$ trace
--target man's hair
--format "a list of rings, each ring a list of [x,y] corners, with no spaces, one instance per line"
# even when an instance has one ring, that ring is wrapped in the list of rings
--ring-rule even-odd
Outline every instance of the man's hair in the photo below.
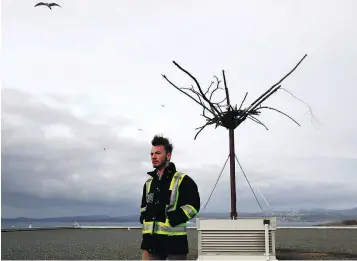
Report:
[[[152,141],[151,142],[152,146],[160,146],[160,145],[164,146],[166,153],[172,153],[173,149],[173,145],[170,143],[169,139],[164,137],[161,135],[155,135]]]

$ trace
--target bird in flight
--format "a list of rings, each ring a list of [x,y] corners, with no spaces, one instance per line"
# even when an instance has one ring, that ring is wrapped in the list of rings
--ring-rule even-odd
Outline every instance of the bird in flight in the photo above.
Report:
[[[142,131],[144,130],[140,128],[140,129],[137,130]]]
[[[41,2],[37,4],[36,3],[35,7],[43,5],[43,6],[47,6],[48,8],[52,10],[52,8],[50,7],[55,6],[62,7],[56,3],[47,3]]]

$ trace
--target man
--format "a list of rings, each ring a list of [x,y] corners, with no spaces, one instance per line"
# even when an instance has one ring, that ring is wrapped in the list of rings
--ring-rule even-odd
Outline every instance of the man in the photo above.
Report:
[[[187,222],[196,216],[200,209],[200,197],[196,183],[187,174],[177,171],[174,163],[170,162],[173,149],[173,146],[168,139],[161,136],[156,135],[151,142],[152,146],[151,155],[152,164],[155,170],[147,173],[150,177],[144,185],[141,206],[141,212],[140,221],[143,226],[142,232],[143,236],[141,247],[143,251],[142,260],[163,260],[167,259],[174,260],[185,260],[189,251],[188,247],[187,232]]]

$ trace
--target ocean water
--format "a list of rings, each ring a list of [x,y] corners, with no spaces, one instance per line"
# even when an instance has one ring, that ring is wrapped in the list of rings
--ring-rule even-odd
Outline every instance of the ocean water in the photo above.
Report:
[[[76,222],[81,226],[125,226],[129,227],[140,226],[142,225],[138,222]],[[73,227],[75,226],[73,222],[39,222],[33,221],[35,222],[31,222],[32,229],[33,228],[46,228],[65,227]],[[2,221],[1,224],[1,229],[18,228],[29,228],[30,223],[28,222],[22,222]]]
[[[294,222],[287,222],[281,223],[283,222],[277,222],[277,227],[312,227],[318,225],[323,224],[323,222],[319,222],[305,221],[298,221]]]
[[[100,226],[107,227],[114,226],[137,227],[142,225],[138,222],[79,222],[79,226]],[[31,222],[32,228],[45,228],[66,227],[74,227],[73,222]],[[323,222],[293,222],[279,223],[278,221],[277,227],[311,227],[315,225],[321,224]],[[22,228],[29,228],[29,224],[30,223],[25,222],[1,221],[1,229]],[[193,222],[188,224],[189,227],[194,227],[197,225]]]

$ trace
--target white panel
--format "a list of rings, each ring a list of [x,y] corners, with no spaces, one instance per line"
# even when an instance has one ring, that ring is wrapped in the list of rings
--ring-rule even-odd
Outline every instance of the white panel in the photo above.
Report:
[[[269,218],[271,224],[268,226],[269,244],[269,256],[264,255],[266,252],[264,218],[241,218],[236,220],[218,219],[197,219],[198,239],[198,248],[199,260],[206,259],[222,259],[269,260],[276,260],[275,253],[275,242],[276,218]]]

